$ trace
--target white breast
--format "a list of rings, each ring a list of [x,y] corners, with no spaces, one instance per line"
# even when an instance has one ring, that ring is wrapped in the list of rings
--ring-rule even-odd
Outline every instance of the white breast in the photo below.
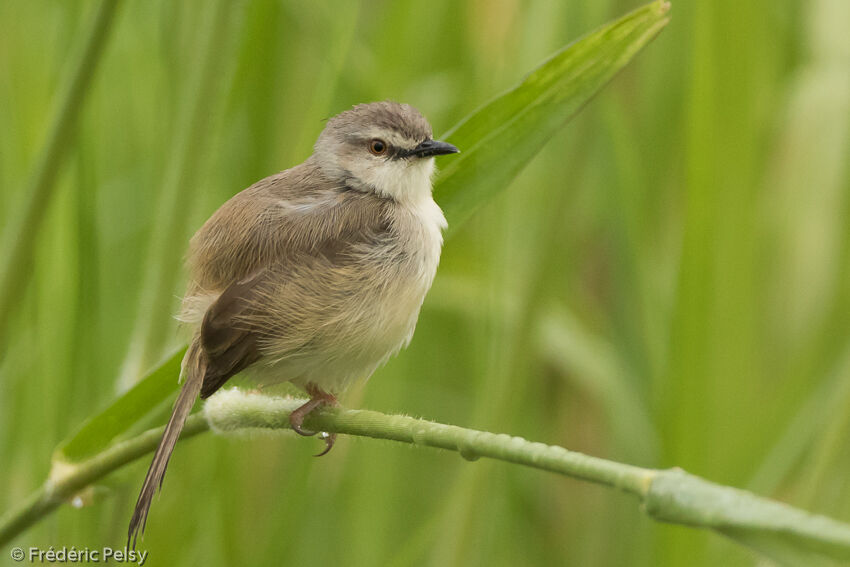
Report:
[[[386,271],[385,294],[375,308],[383,326],[375,328],[375,332],[383,336],[377,342],[383,344],[387,352],[381,358],[381,363],[407,345],[412,337],[422,303],[434,279],[439,262],[442,244],[442,231],[446,226],[446,220],[441,210],[429,195],[417,202],[400,203],[394,215],[395,229],[398,239],[390,253],[392,267],[388,266]]]
[[[439,260],[443,241],[442,232],[447,226],[447,222],[443,213],[429,193],[427,197],[411,203],[405,203],[401,205],[407,211],[410,216],[408,228],[413,236],[407,245],[417,250],[422,259],[423,276],[427,278],[429,287],[434,276]]]
[[[395,239],[385,247],[366,252],[364,267],[374,274],[380,274],[372,283],[351,296],[351,301],[334,344],[315,360],[316,366],[293,380],[299,386],[311,381],[323,389],[336,392],[346,389],[352,382],[367,378],[380,366],[409,343],[413,335],[423,301],[434,279],[440,256],[443,230],[447,224],[442,211],[429,195],[417,202],[399,203],[393,213]]]

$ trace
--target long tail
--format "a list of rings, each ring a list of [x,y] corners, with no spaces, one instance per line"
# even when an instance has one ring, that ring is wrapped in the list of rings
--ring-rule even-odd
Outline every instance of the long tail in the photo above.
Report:
[[[199,337],[195,337],[182,362],[182,372],[185,382],[173,407],[173,411],[155,453],[141,489],[128,529],[128,545],[135,549],[137,536],[144,533],[147,515],[157,488],[161,488],[169,460],[181,432],[201,389],[206,369],[206,358],[202,350]]]

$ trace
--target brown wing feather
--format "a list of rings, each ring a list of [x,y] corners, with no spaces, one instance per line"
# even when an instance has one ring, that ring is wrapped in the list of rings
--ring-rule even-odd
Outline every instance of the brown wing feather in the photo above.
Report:
[[[220,207],[193,237],[188,257],[192,283],[200,290],[223,290],[234,282],[299,254],[315,255],[331,241],[342,242],[361,241],[387,220],[390,202],[373,194],[362,193],[342,186],[322,174],[321,170],[310,161],[262,180],[236,195]]]
[[[221,387],[231,377],[248,367],[260,358],[256,333],[236,323],[237,317],[243,316],[252,303],[258,286],[267,275],[265,269],[260,272],[230,285],[208,309],[202,322],[200,336],[202,346],[207,358],[207,366],[200,394],[201,399],[206,399]]]

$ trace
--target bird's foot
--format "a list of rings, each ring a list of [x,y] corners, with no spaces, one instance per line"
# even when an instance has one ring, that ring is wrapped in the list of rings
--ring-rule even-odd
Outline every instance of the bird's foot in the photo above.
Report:
[[[302,436],[311,436],[316,435],[317,432],[303,429],[303,421],[312,411],[323,404],[323,399],[313,398],[293,411],[291,413],[289,417],[290,424],[293,431]]]
[[[332,395],[309,383],[306,389],[311,396],[310,400],[292,412],[289,417],[291,428],[298,434],[304,436],[312,436],[317,434],[317,432],[303,429],[303,422],[308,415],[316,409],[322,406],[334,406],[338,405],[336,398]],[[322,432],[322,439],[326,442],[326,447],[320,454],[314,455],[317,457],[327,454],[333,446],[337,435],[333,433]]]

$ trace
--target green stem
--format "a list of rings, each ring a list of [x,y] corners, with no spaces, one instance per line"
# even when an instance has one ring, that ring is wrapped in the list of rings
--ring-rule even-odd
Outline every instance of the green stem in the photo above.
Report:
[[[75,464],[56,461],[47,480],[19,506],[6,513],[0,520],[0,546],[6,544],[14,537],[53,511],[62,503],[70,499],[79,491],[120,468],[153,451],[156,447],[164,431],[164,426],[145,432],[128,440],[116,443],[89,460]],[[181,435],[181,440],[210,429],[203,415],[195,414],[188,419]]]
[[[85,43],[71,65],[73,69],[60,97],[56,112],[52,120],[46,142],[23,193],[26,200],[19,212],[7,216],[7,225],[2,241],[7,251],[0,259],[0,352],[5,349],[6,338],[5,334],[12,311],[20,302],[20,296],[33,270],[34,243],[49,205],[57,176],[70,145],[68,141],[74,132],[74,127],[101,56],[116,12],[117,0],[103,0],[97,10]]]
[[[667,470],[647,469],[588,456],[559,447],[529,441],[519,437],[474,430],[398,415],[388,415],[373,411],[329,408],[313,412],[304,423],[308,429],[389,440],[455,451],[468,460],[486,457],[531,467],[616,488],[639,497],[645,512],[655,520],[711,529],[769,555],[775,551],[770,538],[792,543],[800,558],[821,557],[850,560],[850,526],[825,517],[812,515],[793,507],[740,490],[715,484],[677,469]],[[163,428],[157,428],[113,445],[91,459],[76,464],[56,461],[47,482],[23,503],[0,519],[0,545],[5,544],[82,489],[112,472],[152,451],[159,441]],[[289,414],[306,400],[271,397],[228,389],[207,401],[203,413],[190,416],[183,433],[184,438],[211,429],[220,434],[253,428],[289,430]]]
[[[655,471],[593,457],[559,447],[529,441],[519,437],[470,429],[399,415],[390,415],[368,410],[327,409],[314,412],[305,421],[305,428],[350,435],[395,441],[455,451],[468,460],[486,457],[532,467],[610,486],[640,496],[647,492]],[[206,404],[205,412],[212,429],[218,432],[235,431],[248,428],[289,429],[289,413],[305,401],[289,398],[273,398],[231,390]]]

